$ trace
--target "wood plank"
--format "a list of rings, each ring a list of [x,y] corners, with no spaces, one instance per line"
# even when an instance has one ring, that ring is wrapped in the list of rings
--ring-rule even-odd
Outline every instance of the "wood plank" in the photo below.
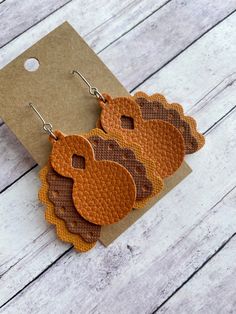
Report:
[[[129,68],[130,75],[124,75],[121,81],[126,85],[128,89],[133,89],[135,85],[139,84],[148,76],[153,72],[153,68],[167,62],[177,54],[182,51],[197,38],[201,37],[205,32],[227,16],[236,8],[235,2],[232,0],[222,7],[220,0],[214,2],[202,0],[197,2],[193,0],[185,2],[179,0],[175,0],[163,2],[163,0],[155,1],[149,1],[148,5],[143,2],[136,1],[132,4],[131,0],[122,1],[122,8],[117,0],[109,1],[103,0],[104,4],[95,2],[86,6],[87,0],[79,6],[76,0],[66,6],[65,9],[57,12],[22,36],[21,40],[16,41],[16,46],[13,42],[6,50],[3,47],[0,63],[0,69],[14,58],[57,26],[63,22],[66,18],[85,39],[93,46],[100,48],[96,52],[109,45],[109,40],[106,40],[104,31],[112,33],[113,39],[122,37],[111,46],[101,53],[101,57],[110,68],[114,67],[116,73],[118,68],[126,74]],[[142,12],[147,9],[147,14],[151,16],[143,21],[145,15],[143,14],[138,18],[132,18],[135,13],[139,12],[139,5]],[[125,35],[123,37],[119,27],[125,25]],[[142,69],[146,74],[140,76],[137,72],[137,68]],[[130,84],[131,76],[135,76],[134,84]],[[145,43],[139,39],[141,35],[147,41]],[[182,39],[176,43],[176,38],[179,38],[180,33]],[[182,24],[175,16],[181,16]],[[168,3],[159,10],[157,9],[167,2]],[[119,24],[117,16],[122,16]],[[104,22],[104,15],[109,19]],[[119,11],[113,10],[119,6]],[[124,59],[127,63],[124,69]],[[168,38],[168,46],[166,43],[166,38]],[[169,22],[169,28],[165,28]],[[156,57],[160,50],[160,56]],[[136,43],[137,47],[131,46]],[[87,14],[85,16],[84,8]],[[127,34],[126,32],[131,29]]]
[[[7,44],[10,41],[15,38],[34,25],[38,23],[43,19],[50,15],[55,11],[62,7],[72,0],[52,0],[54,1],[41,0],[40,2],[36,1],[23,0],[19,1],[9,0],[8,1],[0,3],[0,35],[1,33],[0,42],[0,48]]]
[[[215,25],[236,9],[236,4],[234,0],[227,1],[222,7],[222,1],[218,0],[213,2],[204,0],[196,1],[192,0],[188,1],[177,0],[173,0],[131,31],[125,36],[121,38],[100,54],[103,61],[108,65],[111,70],[125,86],[129,90],[131,90],[162,67],[173,58],[180,53]]]
[[[75,312],[79,308],[82,313],[149,313],[156,309],[170,295],[226,241],[235,231],[236,216],[235,211],[235,194],[229,193],[235,188],[236,154],[235,124],[236,110],[207,133],[207,145],[200,153],[190,156],[189,163],[195,171],[181,185],[176,187],[167,197],[163,199],[114,243],[105,250],[100,244],[91,252],[80,256],[73,251],[69,252],[45,273],[5,306],[0,313],[34,313],[43,308],[43,313],[60,312],[70,311]],[[8,271],[8,282],[15,288],[15,283],[22,284],[22,267],[20,272],[14,272],[14,277],[10,277],[10,271]],[[3,276],[1,280],[1,291],[4,296],[8,287]],[[33,271],[31,265],[27,265],[24,276]],[[37,259],[37,254],[31,252],[34,256],[34,264]],[[6,207],[8,207],[9,197],[6,197]],[[22,228],[18,221],[18,232]],[[205,113],[210,114],[204,106]],[[54,245],[59,245],[56,240]]]
[[[155,13],[163,6],[170,2],[170,0],[147,1],[143,0],[139,1],[134,1],[120,11],[110,19],[105,22],[95,29],[85,35],[85,40],[89,43],[90,47],[98,53],[105,49],[110,45],[126,34],[132,29],[143,22],[146,19]]]
[[[112,32],[112,40],[116,39],[121,33],[120,27],[127,31],[143,20],[147,16],[156,11],[168,1],[166,0],[150,0],[148,3],[144,0],[125,0],[121,2],[118,0],[112,0],[108,1],[104,0],[91,2],[86,0],[74,0],[65,6],[64,6],[62,10],[59,10],[36,25],[1,49],[0,60],[0,68],[3,67],[20,54],[65,21],[67,20],[89,43],[98,44],[100,48],[104,48],[110,41],[111,36],[108,37],[100,36],[104,27]],[[10,33],[11,31],[8,27],[7,32]],[[116,25],[115,29],[111,28]]]
[[[35,164],[31,156],[20,143],[15,136],[9,129],[5,124],[0,127],[0,149],[1,153],[0,162],[1,166],[0,177],[0,191],[2,191],[15,180],[26,172],[34,166]]]
[[[196,313],[200,314],[211,313],[235,313],[236,308],[235,289],[235,285],[236,267],[235,263],[236,249],[236,237],[235,235],[218,254],[203,268],[167,303],[156,313],[169,313],[167,314],[176,313],[174,314],[183,313]],[[231,198],[235,198],[230,200],[235,207],[235,201],[236,193],[234,192]]]
[[[40,210],[35,210],[37,204],[31,211],[27,204],[32,203],[32,197],[30,201],[24,196],[24,204],[19,203],[16,197],[15,203],[10,201],[18,190],[23,191],[21,184],[22,180],[11,189],[2,194],[0,198],[4,197],[5,210],[12,207],[17,208],[19,207],[19,211],[13,212],[12,220],[16,222],[20,216],[26,225],[32,225],[32,235],[31,231],[22,246],[15,248],[14,244],[17,245],[17,240],[12,239],[13,235],[11,231],[6,228],[6,240],[13,243],[10,249],[5,247],[5,253],[7,257],[1,269],[1,274],[6,272],[1,281],[4,289],[0,285],[2,293],[2,302],[4,302],[36,276],[44,269],[55,259],[69,247],[56,241],[52,229],[46,236],[43,234],[48,232],[42,217]],[[208,56],[208,67],[202,69],[203,76],[208,76],[208,80],[204,82],[210,90],[217,80],[216,77],[221,75],[220,64],[225,65],[225,60],[231,57],[232,48],[235,43],[235,38],[230,30],[233,26],[236,19],[236,15],[233,16],[220,25],[215,29],[192,46],[189,50],[191,52],[185,56],[179,56],[173,64],[175,69],[177,61],[184,74],[189,74],[184,64],[195,60],[192,67],[196,67],[200,60],[204,59],[206,49]],[[235,97],[233,88],[226,88],[223,92],[227,92],[223,98],[219,92],[217,99],[211,102],[207,101],[205,109],[201,104],[201,110],[197,113],[196,118],[198,118],[202,132],[210,127],[219,117],[218,112],[227,112],[229,103],[233,106]],[[184,99],[184,94],[191,95],[191,90],[194,95],[194,101],[198,100],[202,98],[202,90],[199,88],[195,91],[195,82],[198,78],[199,72],[193,72],[191,77],[188,76],[190,82],[186,90],[183,88],[181,80],[177,80],[175,88],[181,91],[181,95]],[[28,174],[25,180],[24,186],[32,186],[31,180],[37,180],[35,170],[30,174]],[[29,218],[36,214],[37,225],[39,229],[39,233],[35,234],[35,227]],[[222,40],[216,43],[217,47],[212,45],[212,39],[220,35]],[[235,61],[228,68],[228,73],[234,72]],[[202,158],[197,154],[189,158],[195,158],[200,159]],[[212,75],[208,75],[210,66],[213,70]],[[201,120],[205,116],[212,117],[209,121],[205,119]],[[36,192],[37,186],[35,186],[34,194],[36,205]],[[24,224],[18,228],[26,229]],[[216,59],[215,50],[219,51]],[[171,71],[169,64],[167,74]],[[163,74],[162,78],[168,77]],[[226,76],[226,71],[222,73]],[[198,168],[197,163],[194,168]],[[19,252],[14,252],[17,248]],[[49,259],[46,258],[49,253]],[[23,212],[27,213],[22,216]],[[157,81],[161,84],[161,80]],[[190,102],[192,106],[195,104]],[[163,68],[162,72],[166,71]],[[202,43],[199,47],[200,41]],[[197,97],[197,90],[199,94]],[[216,67],[215,62],[218,64]]]

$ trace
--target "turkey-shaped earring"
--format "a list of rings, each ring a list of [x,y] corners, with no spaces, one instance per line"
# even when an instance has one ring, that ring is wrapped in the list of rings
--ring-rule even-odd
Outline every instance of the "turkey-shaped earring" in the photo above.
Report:
[[[95,158],[93,148],[89,141],[84,137],[80,135],[65,135],[59,131],[52,132],[52,126],[44,121],[44,129],[50,133],[49,139],[52,145],[52,150],[49,159],[51,166],[56,172],[62,176],[73,180],[73,189],[72,193],[74,205],[81,216],[87,220],[95,224],[102,225],[114,223],[123,218],[133,207],[136,195],[136,188],[132,177],[128,171],[122,166],[115,162],[104,160],[98,162]],[[31,103],[31,107],[36,111],[35,107]]]
[[[192,153],[201,148],[204,144],[204,138],[196,129],[196,123],[194,119],[190,117],[186,117],[181,106],[176,104],[169,105],[163,96],[156,94],[150,98],[145,94],[140,92],[133,97],[120,97],[112,99],[110,95],[100,93],[96,87],[92,87],[90,84],[79,71],[74,70],[72,73],[80,76],[89,87],[90,93],[98,98],[99,103],[102,109],[101,115],[97,125],[107,133],[112,133],[121,136],[125,141],[134,143],[140,146],[143,154],[154,162],[155,166],[155,174],[159,175],[163,178],[170,176],[180,167],[184,159],[185,153]]]
[[[67,136],[58,131],[53,132],[51,124],[46,122],[34,106],[30,104],[31,108],[35,111],[43,123],[43,128],[49,135],[49,139],[52,144],[52,149],[49,159],[48,165],[42,169],[40,176],[43,184],[39,194],[40,200],[47,206],[46,215],[46,219],[57,226],[57,233],[62,240],[73,243],[78,250],[85,251],[93,246],[100,233],[100,225],[110,224],[118,221],[128,214],[132,209],[135,202],[136,194],[136,187],[133,178],[126,168],[115,162],[106,160],[96,161],[93,148],[89,140],[80,135],[69,135]],[[67,188],[62,188],[62,185]]]

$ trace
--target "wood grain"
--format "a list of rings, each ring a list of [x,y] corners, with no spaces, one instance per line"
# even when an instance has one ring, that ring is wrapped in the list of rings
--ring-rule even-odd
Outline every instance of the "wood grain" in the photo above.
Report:
[[[236,237],[235,235],[218,254],[211,260],[207,264],[204,268],[200,271],[166,304],[163,307],[158,313],[178,314],[179,313],[196,313],[200,314],[211,313],[234,313],[236,308],[235,289],[235,285],[236,267],[235,263],[236,249]],[[234,190],[227,199],[227,210],[229,205],[235,205],[236,194]]]
[[[164,91],[170,101],[178,101],[184,104],[186,109],[197,118],[201,132],[217,125],[208,132],[206,148],[195,155],[187,157],[195,172],[168,197],[164,199],[106,250],[99,244],[94,251],[80,257],[74,252],[69,252],[49,270],[1,310],[5,313],[30,312],[78,311],[97,313],[109,312],[148,313],[156,309],[197,269],[230,237],[235,230],[235,214],[226,195],[235,187],[235,122],[235,66],[236,62],[234,29],[236,14],[232,15],[196,42],[192,42],[221,20],[235,8],[232,0],[223,6],[218,2],[172,1],[158,11],[159,1],[154,11],[148,3],[146,12],[151,16],[143,22],[145,8],[144,3],[140,1],[141,15],[132,19],[133,12],[139,12],[137,1],[124,1],[124,7],[118,8],[117,1],[104,1],[104,9],[96,2],[87,4],[85,11],[74,1],[52,15],[6,46],[1,49],[0,66],[5,64],[67,18],[72,25],[84,35],[97,51],[102,50],[101,55],[109,67],[115,66],[122,76],[122,83],[133,88],[145,79],[141,89],[148,92]],[[54,230],[47,226],[43,218],[43,210],[37,202],[38,183],[36,168],[11,187],[0,195],[1,205],[0,209],[1,220],[0,229],[1,239],[0,244],[1,304],[5,302],[37,276],[68,250],[68,246],[56,240]],[[9,140],[7,131],[0,146],[1,172],[4,167],[3,188],[6,175],[12,177],[8,182],[13,181],[33,165],[17,142],[12,146],[10,162],[5,151]],[[167,62],[171,62],[148,80],[147,76]],[[124,27],[127,18],[127,24],[125,30],[130,32],[123,34],[119,26]],[[135,49],[127,50],[131,46],[130,39],[135,39],[134,43]],[[23,152],[14,160],[14,150]],[[192,46],[176,58],[176,55],[190,45]],[[96,5],[96,11],[89,10],[89,6]],[[103,35],[112,33],[108,41]],[[146,39],[139,47],[141,36]],[[161,56],[160,60],[153,57],[157,55]],[[146,72],[140,77],[140,70]],[[124,67],[124,59],[129,68]],[[120,58],[121,52],[125,58]],[[49,303],[52,298],[56,301]],[[126,7],[131,9],[132,15]],[[138,66],[138,71],[133,71]]]
[[[207,134],[207,146],[200,152],[189,159],[189,163],[195,171],[179,186],[157,204],[140,220],[114,243],[105,250],[101,245],[86,255],[79,256],[73,251],[68,253],[36,281],[6,305],[5,311],[11,313],[18,312],[31,313],[37,313],[39,308],[43,309],[42,313],[59,312],[63,313],[69,308],[73,313],[79,308],[82,313],[151,313],[199,267],[204,263],[207,257],[212,255],[235,231],[235,198],[231,202],[226,201],[225,195],[235,187],[235,176],[236,166],[234,161],[236,157],[235,121],[236,115],[236,110]],[[4,293],[4,280],[3,276],[1,289]],[[17,272],[10,282],[17,280]],[[32,269],[29,264],[27,270]]]
[[[113,43],[143,22],[146,19],[158,11],[162,7],[170,2],[170,0],[161,0],[155,1],[151,0],[147,1],[143,0],[139,1],[132,1],[131,3],[121,10],[110,19],[109,19],[103,23],[98,27],[89,33],[85,34],[85,39],[90,45],[92,49],[99,53]]]
[[[179,95],[180,99],[184,99],[185,93],[191,100],[191,94],[195,95],[193,101],[188,103],[193,107],[195,102],[202,98],[202,92],[201,88],[195,89],[195,83],[198,79],[199,73],[194,71],[189,76],[189,70],[186,64],[191,63],[194,70],[200,62],[198,60],[205,60],[205,64],[208,63],[207,67],[202,66],[202,75],[208,78],[207,83],[207,87],[210,92],[213,88],[214,84],[218,85],[217,78],[221,76],[222,68],[224,69],[224,75],[234,72],[235,63],[227,61],[227,68],[224,63],[230,58],[235,41],[235,38],[230,31],[234,24],[236,19],[236,15],[233,16],[217,27],[186,51],[182,58],[180,55],[175,61],[161,71],[162,74],[158,80],[158,85],[165,85],[170,77],[169,73],[177,73],[181,79],[176,79],[175,89],[180,91]],[[39,229],[39,235],[30,233],[20,247],[10,231],[6,235],[7,241],[11,241],[17,245],[19,251],[16,255],[15,248],[11,245],[11,252],[5,247],[6,254],[10,254],[8,262],[5,261],[1,269],[1,273],[7,272],[2,278],[2,282],[6,289],[2,294],[2,302],[5,301],[31,280],[40,272],[47,267],[50,263],[64,252],[68,247],[55,240],[53,231],[48,232],[40,210],[37,211],[33,210],[30,216],[34,215]],[[219,93],[218,102],[207,102],[206,107],[208,111],[201,110],[198,112],[205,120],[198,119],[201,126],[202,131],[208,129],[213,123],[219,119],[218,111],[222,114],[230,110],[228,106],[233,105],[234,101],[234,89],[226,88],[229,92],[228,96],[223,97],[223,103]],[[5,208],[12,207],[12,197],[18,190],[23,191],[21,185],[22,179],[19,183],[15,184],[12,188],[1,195],[0,200],[3,196],[6,203]],[[26,226],[24,224],[19,227],[24,230],[27,225],[31,225],[27,214],[23,215],[22,205],[20,205],[18,210],[13,217],[16,224],[19,216],[23,217]],[[36,181],[36,170],[26,176],[25,181],[25,186],[33,186],[29,177],[33,176]],[[215,54],[215,47],[212,43],[212,40],[220,36],[226,40],[217,42],[217,60]],[[28,204],[32,202],[23,197],[25,206],[30,209],[31,208]],[[182,81],[186,74],[188,78],[188,85],[182,84]],[[36,195],[37,187],[36,185],[33,193],[36,203]],[[51,254],[52,258],[46,259],[47,254]],[[204,117],[212,117],[210,122]],[[213,68],[212,75],[208,69]],[[18,203],[16,198],[14,208]],[[171,70],[171,64],[173,64],[173,70]],[[11,281],[11,285],[6,284]],[[33,254],[34,259],[30,258]],[[31,262],[27,263],[28,258]],[[182,70],[176,72],[176,69]],[[188,109],[192,108],[188,105]],[[43,254],[45,258],[41,258]],[[32,225],[34,231],[34,226]]]
[[[5,124],[0,127],[0,148],[1,154],[0,161],[1,165],[0,178],[0,192],[4,190],[7,186],[11,184],[18,178],[30,169],[35,165],[35,163],[30,155],[24,148],[20,143],[15,136],[9,129]]]
[[[182,51],[229,14],[236,9],[236,5],[234,0],[227,1],[227,6],[222,6],[220,0],[213,1],[207,1],[203,0],[197,1],[191,1],[173,0],[131,31],[125,36],[121,38],[100,54],[103,61],[108,65],[111,70],[125,86],[129,90],[131,90],[152,75]]]
[[[0,35],[1,33],[0,42],[0,48],[7,44],[10,41],[18,36],[22,33],[48,16],[60,8],[72,0],[54,0],[46,1],[48,0],[34,1],[23,0],[19,1],[10,0],[0,3],[0,22],[1,20],[0,29]]]
[[[65,6],[36,25],[1,49],[0,60],[0,68],[3,67],[20,54],[65,21],[67,20],[88,42],[94,45],[98,44],[101,50],[110,43],[111,37],[113,41],[122,34],[123,29],[127,31],[131,29],[153,12],[155,12],[168,1],[160,0],[157,1],[151,0],[148,3],[144,0],[126,0],[122,1],[116,0],[112,0],[108,1],[104,0],[90,2],[86,0],[74,0]],[[107,38],[103,36],[100,36],[105,25],[105,29],[110,29],[111,35]],[[11,29],[7,28],[7,32],[11,35]],[[96,52],[100,51],[95,49]]]

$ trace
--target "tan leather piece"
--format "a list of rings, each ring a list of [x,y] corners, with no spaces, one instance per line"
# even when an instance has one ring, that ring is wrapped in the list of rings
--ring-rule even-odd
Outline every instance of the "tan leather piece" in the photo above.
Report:
[[[181,105],[176,103],[169,104],[166,99],[163,95],[159,94],[148,95],[142,92],[138,92],[131,98],[139,104],[142,113],[142,117],[146,120],[155,119],[160,119],[168,122],[175,126],[182,134],[184,138],[185,144],[185,153],[189,154],[193,153],[202,148],[205,143],[205,140],[203,135],[197,131],[197,123],[193,118],[189,116],[185,116],[183,109]]]
[[[108,134],[99,129],[92,129],[89,133],[83,134],[91,143],[93,147],[96,160],[110,160],[115,161],[119,163],[127,169],[131,174],[134,180],[136,187],[136,200],[134,204],[134,208],[140,208],[144,207],[147,203],[149,199],[160,193],[163,188],[164,183],[162,179],[154,173],[154,163],[150,159],[144,158],[141,148],[139,146],[132,143],[127,143],[120,137],[115,134]]]
[[[58,236],[62,241],[67,242],[73,244],[75,249],[81,252],[85,252],[93,248],[96,244],[96,242],[92,243],[88,243],[83,240],[78,234],[74,234],[68,231],[67,229],[64,221],[56,216],[53,203],[49,200],[48,195],[49,185],[47,181],[47,174],[49,170],[49,165],[47,165],[41,169],[40,174],[40,179],[42,184],[39,193],[39,199],[45,206],[46,207],[45,216],[46,221],[56,226],[56,231]]]
[[[114,162],[108,161],[96,161],[91,143],[85,137],[78,135],[73,135],[65,136],[56,130],[57,142],[54,139],[50,160],[52,166],[55,171],[61,175],[73,179],[73,201],[76,208],[83,218],[95,224],[102,225],[111,224],[117,222],[125,216],[132,210],[136,197],[136,188],[132,177],[128,171],[122,166]],[[85,169],[74,168],[72,165],[72,159],[73,155],[82,156],[85,158]]]
[[[96,122],[96,128],[102,129],[101,121],[100,120],[100,116]]]
[[[184,140],[182,134],[174,126],[167,122],[160,120],[151,120],[147,121],[143,119],[141,111],[137,103],[129,97],[120,97],[113,99],[108,95],[103,95],[107,98],[107,103],[99,102],[102,109],[101,116],[101,123],[102,127],[107,133],[111,132],[120,135],[126,141],[135,143],[140,146],[144,155],[148,158],[155,162],[155,173],[162,178],[172,175],[181,165],[184,159],[185,151]],[[123,129],[121,126],[121,116],[133,117],[134,123],[134,129]]]
[[[72,233],[78,234],[87,242],[92,243],[97,241],[100,236],[101,226],[93,224],[84,219],[77,211],[74,205],[72,197],[73,184],[73,180],[69,178],[64,177],[55,172],[51,166],[48,166],[47,181],[49,185],[48,193],[48,197],[50,201],[54,204],[54,211],[57,217],[64,220],[67,229]]]

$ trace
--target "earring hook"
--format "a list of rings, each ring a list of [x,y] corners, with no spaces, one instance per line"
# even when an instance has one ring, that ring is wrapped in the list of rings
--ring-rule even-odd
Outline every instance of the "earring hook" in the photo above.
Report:
[[[73,70],[72,73],[73,74],[77,74],[86,84],[89,88],[89,93],[105,103],[106,101],[105,97],[100,93],[97,87],[92,86],[84,76],[77,70]]]
[[[54,134],[52,130],[53,130],[52,124],[51,123],[47,123],[39,112],[32,103],[29,103],[29,105],[34,111],[38,116],[39,118],[42,122],[43,123],[43,127],[44,131],[50,135],[56,140],[58,139],[56,135]]]

